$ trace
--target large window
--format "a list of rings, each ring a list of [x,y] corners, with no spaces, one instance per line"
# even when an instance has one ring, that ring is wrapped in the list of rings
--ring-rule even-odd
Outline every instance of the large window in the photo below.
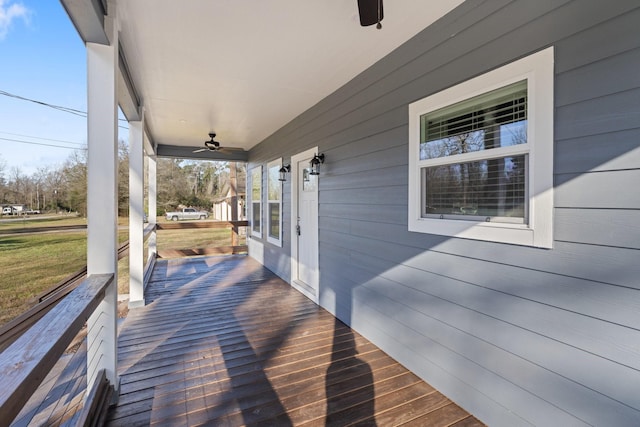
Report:
[[[267,168],[267,240],[275,245],[282,246],[282,183],[279,179],[279,171],[282,166],[282,159],[278,159],[268,163]]]
[[[418,101],[410,105],[410,167],[409,230],[420,232],[551,248],[552,195],[553,109],[553,48],[538,53]]]
[[[260,166],[251,170],[251,179],[250,183],[251,187],[251,232],[253,236],[262,238],[262,225],[261,221],[262,215],[262,204],[261,200],[262,190],[262,167]]]

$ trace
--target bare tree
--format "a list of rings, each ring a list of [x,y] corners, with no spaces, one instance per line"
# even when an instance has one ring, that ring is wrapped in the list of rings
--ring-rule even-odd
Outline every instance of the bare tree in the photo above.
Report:
[[[22,204],[26,203],[26,184],[27,178],[21,171],[19,167],[13,166],[10,171],[9,183],[8,183],[11,194],[11,202],[18,204]]]
[[[87,160],[85,151],[75,151],[67,160],[63,167],[60,175],[56,174],[52,178],[54,202],[56,210],[64,209],[65,210],[74,211],[86,216],[87,186]]]
[[[87,190],[87,150],[78,150],[73,152],[61,166],[55,167],[43,166],[30,176],[24,175],[18,167],[13,167],[7,177],[6,165],[0,157],[0,200],[4,203],[13,203],[30,204],[32,209],[74,211],[86,216]],[[244,186],[244,164],[232,164],[228,162],[200,161],[190,161],[179,159],[158,159],[157,184],[159,214],[168,209],[172,209],[181,205],[190,205],[210,209],[214,200],[227,196],[231,187]],[[128,192],[129,154],[127,143],[120,140],[118,150],[118,202],[120,215],[127,215],[129,196]],[[234,184],[235,178],[238,174],[238,181]]]
[[[7,192],[6,182],[5,178],[6,162],[0,155],[0,202],[6,202]]]
[[[120,140],[118,146],[118,213],[120,216],[124,216],[128,215],[129,209],[129,147],[125,140]]]

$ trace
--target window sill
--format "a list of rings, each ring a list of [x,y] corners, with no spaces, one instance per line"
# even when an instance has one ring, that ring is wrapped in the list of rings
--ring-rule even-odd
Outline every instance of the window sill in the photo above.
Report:
[[[409,222],[409,231],[422,233],[493,242],[544,248],[552,248],[552,240],[542,232],[534,230],[530,226],[522,224],[517,224],[482,222],[478,222],[462,220],[420,218]]]

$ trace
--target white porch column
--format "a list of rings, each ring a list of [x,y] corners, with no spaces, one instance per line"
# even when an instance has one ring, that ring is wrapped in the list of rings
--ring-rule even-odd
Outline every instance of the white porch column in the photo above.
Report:
[[[142,121],[129,121],[129,200],[130,204],[129,215],[129,308],[144,306],[144,228],[143,222],[144,208],[144,168],[143,149],[144,127],[144,111],[141,111]]]
[[[157,156],[148,156],[148,214],[149,224],[155,225],[157,220]],[[148,247],[149,257],[157,257],[157,240],[156,231],[154,230],[151,234],[148,241]]]
[[[117,276],[117,187],[118,154],[117,149],[117,101],[116,74],[118,67],[117,31],[112,31],[111,46],[92,43],[87,43],[88,127],[88,188],[87,203],[88,207],[87,268],[88,274],[112,273]],[[116,390],[116,397],[119,387],[117,373],[117,279],[106,290],[103,301],[88,320],[88,334],[87,375],[88,391],[92,388],[100,370],[104,369],[108,380]]]

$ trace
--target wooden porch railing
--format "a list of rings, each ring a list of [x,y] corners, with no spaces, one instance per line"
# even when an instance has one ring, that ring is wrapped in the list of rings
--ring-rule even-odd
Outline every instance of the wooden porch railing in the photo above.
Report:
[[[0,327],[0,352],[4,351],[9,346],[82,282],[86,276],[88,267],[84,266],[39,295],[35,297],[37,303],[19,316]],[[206,222],[177,222],[158,224],[149,224],[145,229],[145,241],[157,229],[166,230],[212,228],[229,228],[231,233],[231,245],[209,248],[177,249],[166,249],[159,251],[158,256],[162,258],[199,255],[215,255],[243,253],[247,252],[247,245],[240,245],[239,228],[248,226],[248,221],[208,221]],[[127,256],[129,248],[129,241],[121,243],[118,249],[118,260]],[[155,258],[147,260],[145,271],[145,284],[155,263]]]
[[[91,315],[98,307],[103,300],[109,286],[115,286],[113,274],[89,275],[76,289],[75,289],[47,313],[41,319],[0,354],[0,375],[3,384],[0,390],[0,420],[8,423],[15,418],[37,388]],[[108,397],[110,392],[104,388],[109,382],[97,381],[88,395]],[[86,407],[96,407],[93,402],[87,401]]]
[[[231,245],[226,245],[213,247],[181,249],[158,249],[158,258],[165,258],[186,256],[207,255],[222,255],[229,254],[246,253],[248,249],[246,244],[240,246],[240,240],[239,231],[240,227],[246,227],[249,225],[248,221],[200,221],[196,222],[179,222],[159,223],[156,225],[158,230],[198,229],[206,229],[211,228],[215,229],[226,228],[230,230],[231,236]]]

